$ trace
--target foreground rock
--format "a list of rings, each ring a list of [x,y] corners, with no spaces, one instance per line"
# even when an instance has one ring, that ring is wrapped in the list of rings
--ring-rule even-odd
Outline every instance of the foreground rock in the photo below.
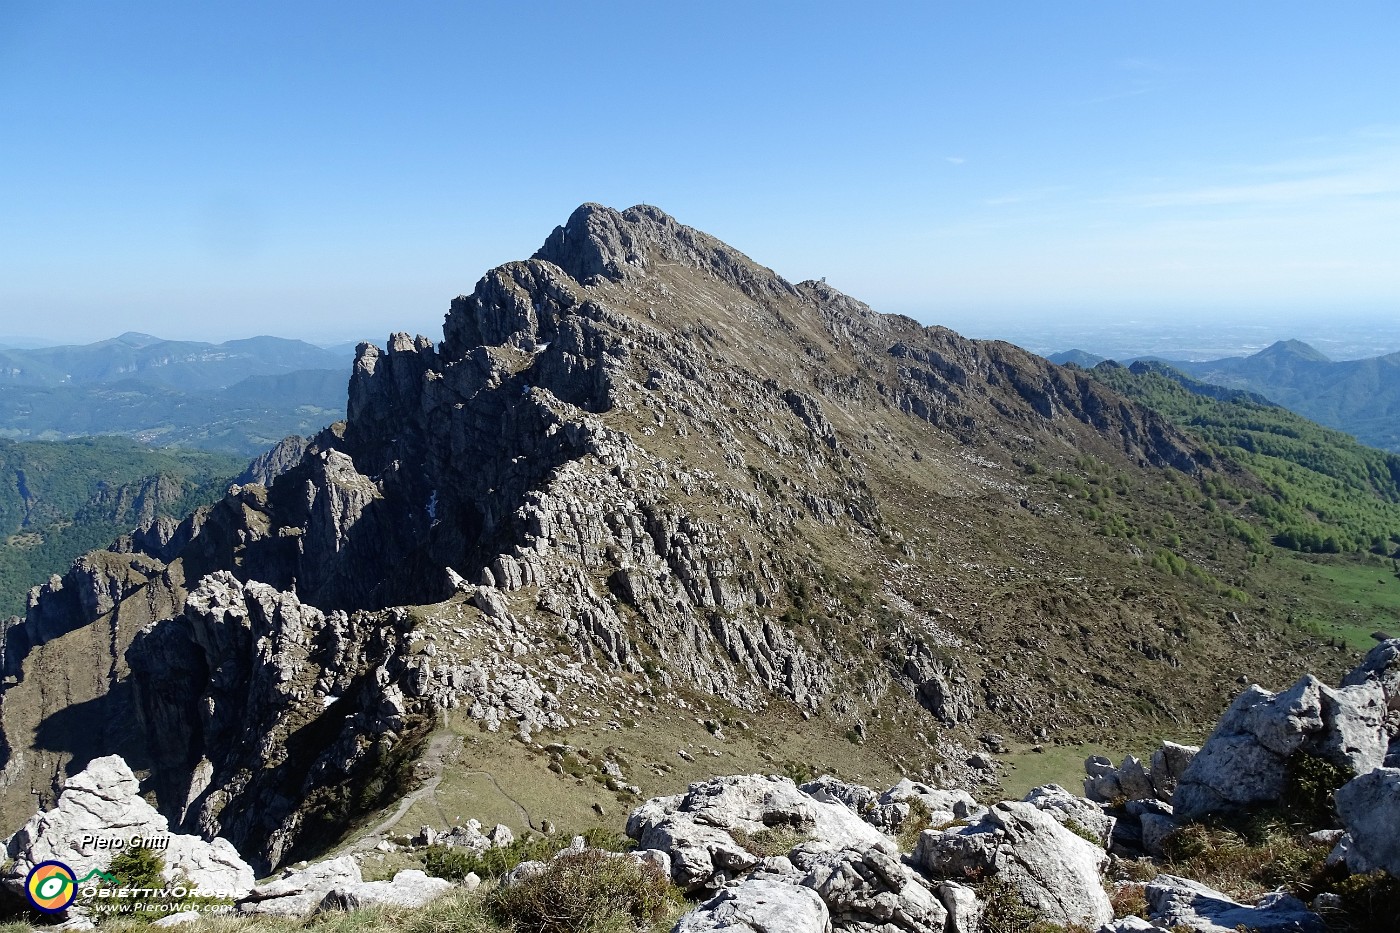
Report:
[[[1079,833],[1095,838],[1103,848],[1108,849],[1116,822],[1115,818],[1107,814],[1102,806],[1090,800],[1075,796],[1059,785],[1051,784],[1031,789],[1023,801],[1047,813],[1058,822]]]
[[[815,891],[829,910],[834,928],[851,933],[866,933],[893,928],[917,933],[945,930],[948,911],[925,882],[895,856],[879,847],[859,850],[822,851],[803,845],[792,851],[791,862],[802,874],[800,885]]]
[[[752,880],[731,888],[726,888],[683,917],[674,928],[674,933],[708,933],[721,930],[732,933],[828,933],[832,929],[827,908],[818,895],[810,889],[772,881]]]
[[[775,830],[795,832],[804,838],[804,845],[817,850],[874,849],[896,852],[893,842],[845,806],[834,802],[822,802],[799,789],[790,779],[775,776],[741,775],[715,778],[690,785],[685,794],[653,798],[632,812],[626,831],[643,848],[660,849],[671,857],[673,880],[687,892],[716,887],[759,864],[760,857],[735,840],[735,831],[748,838]]]
[[[920,836],[913,858],[914,864],[936,878],[983,880],[995,878],[1010,885],[1019,897],[1048,921],[1063,924],[1085,924],[1095,928],[1113,919],[1113,911],[1100,877],[1109,862],[1106,852],[1062,826],[1047,812],[1025,802],[999,802],[977,823],[944,832],[926,831]]]
[[[253,871],[228,841],[218,837],[209,842],[196,836],[169,833],[168,821],[142,798],[138,781],[122,758],[114,755],[92,760],[85,770],[69,778],[53,809],[36,814],[4,844],[11,863],[4,876],[5,885],[20,891],[25,878],[35,864],[56,859],[70,866],[80,878],[92,869],[106,869],[117,850],[96,848],[96,839],[130,841],[133,837],[166,841],[167,847],[158,851],[165,863],[164,876],[172,882],[179,880],[198,888],[231,892],[236,897],[247,893],[255,881]]]
[[[450,881],[425,875],[421,870],[402,870],[390,881],[365,882],[356,861],[348,855],[310,865],[302,869],[284,871],[280,877],[256,887],[236,906],[240,913],[257,915],[306,916],[318,910],[349,910],[375,905],[422,907],[449,891],[453,886]]]
[[[1380,687],[1386,699],[1386,730],[1390,742],[1385,763],[1387,767],[1400,767],[1400,639],[1390,639],[1380,643],[1370,650],[1361,664],[1347,675],[1342,682],[1342,686],[1355,686],[1370,683]]]
[[[1383,689],[1374,679],[1333,690],[1308,674],[1288,690],[1276,695],[1252,685],[1234,701],[1183,775],[1173,801],[1178,820],[1194,821],[1208,814],[1279,802],[1285,792],[1287,763],[1292,755],[1306,752],[1362,774],[1383,765],[1389,740],[1385,727],[1387,708]]]
[[[1325,933],[1326,926],[1319,916],[1309,911],[1297,898],[1281,893],[1267,894],[1253,906],[1244,905],[1200,883],[1171,875],[1160,875],[1146,886],[1146,895],[1153,920],[1159,928],[1173,930],[1183,929],[1198,933],[1234,933],[1242,929],[1258,933]]]
[[[1335,797],[1337,810],[1347,831],[1340,845],[1347,865],[1352,872],[1364,873],[1380,869],[1400,878],[1400,768],[1381,768],[1355,778],[1337,791]]]

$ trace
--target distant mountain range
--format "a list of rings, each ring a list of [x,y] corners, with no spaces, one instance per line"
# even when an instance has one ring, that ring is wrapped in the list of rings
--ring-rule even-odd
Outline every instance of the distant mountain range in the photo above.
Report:
[[[1161,360],[1178,371],[1207,383],[1256,393],[1319,423],[1350,434],[1369,446],[1400,452],[1400,352],[1366,359],[1334,361],[1313,347],[1298,340],[1284,340],[1248,357],[1233,357],[1209,361]],[[1050,355],[1051,362],[1075,364],[1089,369],[1104,358],[1077,349]]]
[[[216,344],[166,340],[142,333],[131,332],[92,344],[28,349],[0,349],[0,385],[43,387],[106,384],[134,379],[149,383],[171,385],[186,391],[221,389],[254,375],[277,375],[305,369],[332,369],[346,367],[350,361],[346,354],[326,350],[302,341],[262,336]]]
[[[166,340],[145,334],[129,333],[93,344],[32,349],[0,349],[0,437],[16,440],[57,440],[101,434],[119,435],[155,445],[192,447],[250,457],[290,434],[308,435],[344,416],[347,384],[352,354],[346,347],[330,351],[301,341],[263,336],[217,344]]]

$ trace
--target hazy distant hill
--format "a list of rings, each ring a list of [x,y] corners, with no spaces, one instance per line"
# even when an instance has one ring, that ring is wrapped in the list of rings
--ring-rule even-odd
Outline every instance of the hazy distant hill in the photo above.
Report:
[[[1360,360],[1333,361],[1314,348],[1298,340],[1280,341],[1252,356],[1201,362],[1172,362],[1173,366],[1199,379],[1224,386],[1254,391],[1319,423],[1350,433],[1366,444],[1400,452],[1400,353]]]
[[[1047,356],[1048,360],[1059,365],[1072,364],[1088,369],[1103,361],[1105,357],[1099,356],[1080,349],[1072,349],[1067,351],[1058,352]]]
[[[110,383],[133,379],[178,387],[186,391],[210,390],[227,387],[250,376],[282,374],[303,369],[330,369],[348,367],[350,355],[334,352],[297,340],[262,336],[216,344],[167,340],[130,331],[118,337],[84,345],[49,347],[34,349],[0,349],[0,385],[45,387]]]
[[[195,391],[131,380],[84,386],[0,386],[0,436],[16,440],[54,440],[113,433],[153,445],[190,447],[251,457],[290,434],[309,435],[344,416],[348,370],[321,370],[252,376],[224,389]]]
[[[92,438],[58,443],[16,443],[0,440],[0,618],[22,611],[28,589],[67,569],[74,559],[92,548],[105,546],[143,522],[159,516],[180,517],[193,508],[222,496],[228,480],[243,467],[241,460],[224,455],[185,450],[155,450],[122,438]]]
[[[1364,359],[1333,361],[1317,349],[1299,340],[1282,340],[1248,357],[1234,357],[1205,361],[1158,360],[1145,358],[1128,358],[1117,361],[1128,365],[1136,361],[1159,362],[1204,383],[1252,392],[1326,426],[1348,433],[1367,445],[1400,453],[1400,353]],[[1074,348],[1047,356],[1051,362],[1092,368],[1106,358]]]
[[[216,344],[165,340],[145,334],[130,333],[88,345],[22,349],[0,348],[0,437],[16,440],[56,440],[102,434],[119,435],[158,446],[192,447],[252,457],[289,434],[309,435],[344,416],[351,353],[324,349],[299,341],[265,336]]]

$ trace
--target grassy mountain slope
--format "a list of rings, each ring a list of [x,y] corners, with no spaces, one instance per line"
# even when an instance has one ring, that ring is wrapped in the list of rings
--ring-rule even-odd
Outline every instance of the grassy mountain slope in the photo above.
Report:
[[[240,460],[224,455],[182,450],[156,450],[119,438],[91,438],[77,441],[18,443],[0,440],[0,593],[0,617],[22,612],[28,588],[66,570],[73,560],[90,549],[104,546],[142,522],[159,515],[177,518],[223,494],[228,479],[241,469]]]
[[[1227,469],[1202,480],[1200,490],[1218,509],[1215,518],[1225,532],[1242,541],[1272,567],[1260,570],[1304,583],[1287,607],[1288,618],[1363,648],[1376,628],[1393,630],[1400,611],[1400,581],[1395,580],[1396,558],[1400,556],[1400,455],[1364,446],[1342,432],[1326,428],[1256,395],[1205,384],[1160,363],[1136,363],[1129,369],[1107,362],[1091,370],[1094,377],[1161,413],[1198,439]]]
[[[1289,410],[1241,392],[1222,394],[1216,389],[1171,372],[1168,366],[1138,363],[1130,369],[1106,364],[1093,369],[1095,377],[1167,416],[1216,452],[1248,468],[1262,482],[1263,489],[1239,488],[1225,478],[1214,481],[1217,492],[1228,500],[1246,503],[1273,533],[1273,542],[1290,550],[1332,553],[1367,551],[1388,555],[1400,545],[1400,456],[1366,447],[1345,434],[1318,425]]]

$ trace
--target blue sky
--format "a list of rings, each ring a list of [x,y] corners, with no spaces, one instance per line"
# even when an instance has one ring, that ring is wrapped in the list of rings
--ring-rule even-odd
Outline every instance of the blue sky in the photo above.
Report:
[[[110,3],[0,2],[0,333],[86,341],[132,328],[174,337],[223,338],[268,332],[324,340],[380,337],[397,328],[437,335],[446,305],[496,263],[527,256],[580,202],[651,203],[729,242],[793,280],[818,276],[881,309],[984,333],[1016,318],[1395,316],[1400,300],[1400,3],[1067,2],[878,4],[770,3]]]

